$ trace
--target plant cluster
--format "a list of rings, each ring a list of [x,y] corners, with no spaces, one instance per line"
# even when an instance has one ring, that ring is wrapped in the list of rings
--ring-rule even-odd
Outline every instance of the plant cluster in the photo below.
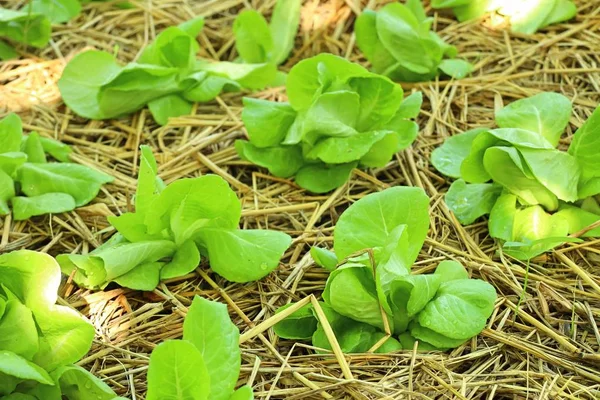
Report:
[[[420,0],[408,0],[406,5],[398,3],[390,3],[383,7],[378,12],[366,9],[357,19],[355,24],[356,44],[371,64],[374,72],[385,75],[396,81],[414,82],[427,81],[435,78],[441,72],[453,78],[465,78],[473,69],[473,65],[463,60],[456,59],[457,49],[443,41],[431,28],[433,18],[428,18]]]
[[[352,170],[357,167],[381,167],[388,163],[395,153],[409,146],[418,135],[418,126],[412,119],[418,115],[422,100],[421,92],[417,92],[404,99],[402,88],[387,78],[370,72],[358,65],[339,57],[329,54],[322,54],[300,62],[292,68],[287,78],[286,87],[289,102],[275,102],[257,99],[245,98],[242,116],[250,141],[237,140],[235,146],[241,158],[268,169],[275,176],[286,178],[294,176],[298,185],[314,193],[325,193],[342,185],[347,181]]]
[[[260,36],[261,41],[255,39],[249,32],[258,35],[253,23],[264,26],[257,22],[257,14],[250,12],[240,14],[236,20],[235,29],[238,40],[236,46],[245,62],[215,62],[195,58],[200,46],[196,40],[204,24],[204,18],[198,17],[175,27],[167,28],[156,37],[155,41],[145,48],[137,61],[123,67],[117,61],[115,56],[103,51],[87,51],[76,56],[67,65],[59,82],[59,88],[64,101],[76,114],[89,119],[109,119],[132,113],[147,105],[156,122],[165,126],[169,118],[190,114],[194,102],[205,102],[215,99],[222,91],[229,92],[244,89],[262,89],[285,80],[285,76],[277,72],[277,65],[287,58],[292,47],[299,20],[299,0],[279,0],[269,28]],[[275,35],[282,40],[273,40]]]
[[[434,9],[451,8],[460,22],[478,18],[489,12],[496,12],[508,18],[511,26],[511,31],[527,34],[532,34],[541,29],[550,25],[566,21],[574,17],[577,12],[576,4],[571,0],[519,0],[515,1],[495,0],[432,0],[431,4]]]
[[[31,132],[28,136],[23,135],[21,119],[15,114],[10,114],[0,121],[0,216],[10,213],[9,203],[11,205],[14,219],[21,220],[44,214],[66,212],[89,203],[98,193],[102,185],[113,180],[111,176],[85,166],[69,162],[70,148],[58,141],[40,136],[37,132]],[[61,162],[47,162],[47,154]]]
[[[142,145],[137,190],[135,196],[135,211],[107,218],[117,232],[110,240],[87,255],[69,254],[58,255],[58,260],[64,273],[69,276],[75,271],[73,278],[76,283],[87,288],[104,288],[108,283],[113,281],[125,287],[140,290],[153,290],[161,280],[182,276],[194,270],[200,264],[201,254],[209,258],[211,267],[217,273],[232,282],[246,282],[261,279],[276,268],[282,255],[291,243],[291,238],[285,233],[267,230],[238,230],[241,213],[241,205],[235,193],[223,179],[216,175],[180,179],[166,186],[157,175],[157,164],[149,147]]]
[[[95,332],[94,327],[76,312],[65,306],[56,305],[58,290],[61,278],[60,268],[54,259],[46,254],[24,250],[0,255],[0,398],[7,400],[74,400],[87,399],[110,400],[120,399],[108,386],[84,369],[73,364],[79,360],[89,351]]]
[[[150,357],[147,379],[148,385],[147,400],[181,399],[208,400],[252,400],[254,396],[250,387],[243,386],[235,390],[241,367],[241,353],[239,347],[239,330],[231,321],[225,305],[196,296],[183,323],[183,340],[170,340],[162,343],[155,348]]]
[[[497,129],[479,128],[450,137],[432,153],[431,162],[436,169],[445,175],[456,178],[446,195],[446,204],[462,224],[470,224],[483,215],[489,214],[489,231],[491,236],[504,242],[504,252],[518,259],[529,259],[565,242],[578,240],[568,236],[578,232],[600,219],[599,197],[600,191],[600,108],[596,109],[589,119],[575,132],[567,153],[556,148],[572,114],[571,102],[565,96],[554,93],[542,93],[532,97],[516,101],[496,112]],[[600,227],[583,233],[583,237],[600,236]]]
[[[490,284],[481,280],[470,279],[464,267],[454,261],[442,261],[433,274],[411,275],[411,269],[424,243],[429,226],[428,198],[421,188],[395,187],[363,197],[347,209],[340,217],[334,229],[334,252],[316,248],[311,249],[314,261],[330,271],[323,295],[323,310],[344,352],[361,352],[372,351],[385,352],[413,348],[415,341],[419,341],[421,350],[429,350],[455,348],[482,331],[494,308],[497,293]],[[311,339],[314,346],[326,349],[331,349],[322,325],[313,314],[309,305],[277,324],[274,331],[282,338],[297,339]]]

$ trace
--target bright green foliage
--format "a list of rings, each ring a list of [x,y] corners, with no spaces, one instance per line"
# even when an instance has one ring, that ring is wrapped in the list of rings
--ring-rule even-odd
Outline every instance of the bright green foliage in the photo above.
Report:
[[[331,272],[322,296],[324,301],[321,306],[344,352],[366,352],[384,337],[384,317],[390,327],[390,337],[376,352],[386,352],[412,348],[417,339],[422,350],[455,348],[482,331],[494,308],[496,293],[492,285],[480,280],[470,279],[465,268],[455,261],[442,261],[433,274],[411,275],[411,267],[424,243],[429,225],[428,198],[421,188],[396,187],[369,195],[357,201],[342,214],[334,230],[334,254],[330,252],[310,252],[317,256],[317,265],[335,255],[340,265]],[[330,345],[312,307],[308,306],[301,309],[275,326],[275,332],[281,337],[291,339],[311,339],[314,346],[331,350]]]
[[[38,48],[44,47],[49,42],[51,31],[51,22],[42,14],[36,13],[25,9],[18,11],[0,8],[0,39],[6,39],[23,44]],[[13,48],[9,45],[0,40],[0,59],[5,60],[14,58],[18,55]]]
[[[495,0],[432,0],[431,4],[433,8],[451,8],[460,21],[464,21],[479,18],[489,12],[496,12],[506,17],[510,21],[512,31],[527,34],[533,34],[538,30],[546,27],[552,24],[563,22],[572,18],[577,14],[577,9],[573,0],[519,0],[515,1]]]
[[[289,103],[279,103],[245,97],[242,117],[248,133],[249,141],[237,140],[235,146],[241,158],[268,169],[273,175],[286,178],[295,176],[297,184],[313,193],[326,193],[344,184],[355,167],[381,167],[388,163],[395,153],[409,146],[414,140],[418,132],[418,126],[413,120],[419,112],[422,99],[420,91],[404,99],[402,88],[387,78],[367,71],[363,67],[331,54],[322,54],[299,62],[290,72],[286,84]]]
[[[33,216],[70,211],[86,204],[96,197],[102,185],[113,180],[111,176],[82,165],[69,162],[70,148],[58,141],[42,137],[35,131],[26,136],[23,135],[21,119],[15,114],[10,114],[0,121],[0,216],[9,214],[11,204],[14,220],[24,220]],[[46,153],[61,162],[51,163],[47,162]]]
[[[250,400],[254,399],[251,388],[244,386],[235,391],[240,371],[241,359],[239,344],[239,329],[231,322],[225,305],[196,296],[185,319],[183,329],[183,340],[171,340],[158,345],[151,354],[148,372],[148,387],[147,400],[181,399],[200,400]]]
[[[357,45],[371,64],[374,72],[385,75],[396,81],[414,82],[427,81],[435,78],[440,72],[451,77],[459,79],[468,75],[474,69],[471,64],[463,60],[455,59],[457,52],[456,48],[446,43],[434,32],[430,30],[433,19],[427,17],[420,0],[408,0],[406,4],[394,3],[382,7],[379,11],[366,10],[356,19],[355,30]]]
[[[242,282],[257,280],[267,275],[277,267],[280,259],[291,242],[291,237],[281,232],[262,230],[238,230],[241,213],[240,202],[225,180],[216,175],[208,175],[197,178],[180,179],[166,186],[157,175],[157,164],[149,147],[142,145],[138,184],[135,199],[135,212],[126,213],[116,217],[109,217],[109,221],[118,232],[108,242],[86,255],[64,254],[57,257],[64,274],[71,275],[75,270],[74,281],[85,288],[103,288],[112,280],[123,286],[138,290],[153,290],[161,280],[182,276],[194,270],[200,263],[201,255],[209,257],[211,268],[218,274],[231,281]]]
[[[53,258],[45,254],[24,250],[0,255],[0,399],[11,398],[25,398],[33,400],[91,399],[106,400],[118,399],[115,393],[104,383],[85,370],[72,364],[81,359],[90,349],[95,332],[93,326],[80,315],[68,307],[56,305],[58,290],[61,278],[60,268]]]
[[[600,190],[600,107],[574,135],[568,153],[555,149],[571,117],[572,109],[570,101],[562,95],[554,93],[542,93],[535,96],[513,102],[496,113],[496,119],[499,129],[481,128],[450,137],[432,153],[431,162],[436,169],[447,176],[460,179],[453,182],[446,196],[446,203],[462,224],[471,224],[479,217],[489,214],[489,230],[491,236],[504,242],[504,252],[519,259],[529,259],[564,243],[578,240],[567,236],[585,228],[600,219],[600,208],[595,207]],[[582,236],[599,236],[598,230],[591,230]]]

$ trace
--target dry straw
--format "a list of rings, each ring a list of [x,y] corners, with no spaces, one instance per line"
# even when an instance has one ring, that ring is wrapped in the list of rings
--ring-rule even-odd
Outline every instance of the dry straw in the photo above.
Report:
[[[566,148],[575,129],[581,125],[600,102],[600,0],[579,0],[578,18],[530,37],[508,34],[496,19],[459,24],[449,16],[436,15],[435,29],[478,67],[472,77],[463,80],[404,85],[406,90],[423,90],[425,102],[419,121],[421,133],[413,147],[397,155],[385,168],[355,172],[347,185],[327,196],[311,196],[289,181],[270,177],[265,171],[238,160],[232,141],[245,135],[240,118],[242,94],[224,95],[214,102],[196,105],[192,115],[175,119],[166,127],[158,127],[146,111],[114,121],[87,121],[75,116],[60,103],[54,83],[66,58],[87,47],[118,52],[120,60],[129,61],[164,28],[200,14],[209,20],[200,38],[203,57],[234,59],[231,27],[235,14],[244,7],[254,7],[270,15],[275,0],[130,0],[136,7],[125,11],[114,6],[117,1],[88,3],[80,17],[54,30],[50,47],[30,53],[23,51],[26,60],[0,63],[0,107],[19,110],[26,128],[71,144],[76,161],[110,173],[116,177],[93,204],[73,212],[20,222],[0,220],[0,252],[26,248],[54,253],[90,251],[115,233],[104,217],[131,210],[140,144],[149,144],[157,154],[160,175],[167,181],[217,172],[232,184],[243,202],[243,227],[279,229],[296,238],[277,271],[258,283],[230,284],[210,272],[205,262],[193,274],[167,282],[148,294],[114,287],[95,294],[64,283],[60,299],[90,317],[99,332],[92,352],[79,363],[101,377],[119,393],[132,399],[144,399],[149,354],[160,341],[181,337],[183,318],[194,294],[225,302],[243,335],[242,381],[250,381],[258,399],[600,399],[600,239],[563,247],[526,265],[500,256],[484,221],[463,228],[444,206],[443,197],[449,182],[429,167],[429,153],[447,137],[471,128],[493,124],[493,111],[505,103],[544,91],[561,92],[573,100],[575,113],[560,146]],[[488,281],[498,289],[499,298],[489,324],[479,337],[448,353],[416,353],[343,355],[339,352],[318,356],[309,345],[278,340],[270,328],[276,321],[273,313],[279,305],[298,301],[313,302],[321,293],[327,274],[313,264],[307,253],[310,246],[332,246],[332,226],[347,206],[367,194],[394,185],[421,186],[431,197],[431,229],[414,271],[431,272],[439,261],[452,258],[464,264],[473,276]],[[352,27],[355,16],[368,2],[352,0],[307,0],[295,51],[286,66],[321,52],[332,52],[365,64],[354,44]],[[285,91],[278,87],[253,95],[263,99],[285,99]],[[0,1],[4,7],[18,8],[24,1]]]

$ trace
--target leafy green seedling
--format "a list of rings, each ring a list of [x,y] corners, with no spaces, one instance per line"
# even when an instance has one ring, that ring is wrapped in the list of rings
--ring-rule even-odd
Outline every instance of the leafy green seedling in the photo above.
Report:
[[[40,136],[37,132],[31,132],[28,136],[23,135],[21,119],[15,114],[10,114],[0,121],[0,216],[10,213],[10,203],[15,220],[24,220],[33,216],[70,211],[86,204],[96,197],[102,185],[113,180],[111,176],[82,165],[69,162],[70,148],[60,142]],[[47,154],[51,156],[61,162],[47,162]]]
[[[198,266],[202,255],[209,258],[211,267],[217,273],[230,281],[245,282],[261,279],[277,267],[280,259],[292,240],[286,233],[267,230],[238,229],[241,213],[241,203],[224,179],[216,175],[208,175],[197,178],[180,179],[166,186],[157,175],[157,164],[149,147],[142,145],[138,183],[135,199],[135,211],[107,219],[118,232],[110,240],[87,255],[64,254],[57,257],[64,274],[73,275],[76,283],[87,288],[103,288],[112,281],[126,287],[138,290],[153,290],[161,280],[174,278],[188,274]]]
[[[225,305],[196,296],[193,301],[183,324],[183,339],[163,342],[154,349],[150,357],[148,372],[148,385],[147,400],[180,399],[211,400],[252,400],[254,396],[250,387],[243,386],[235,390],[241,368],[241,353],[239,347],[239,330],[231,321]]]
[[[586,123],[575,134],[567,153],[556,148],[572,113],[571,103],[565,96],[554,93],[542,93],[535,96],[513,102],[496,113],[497,129],[481,128],[450,137],[432,153],[431,162],[438,171],[457,180],[453,182],[446,196],[446,203],[463,225],[470,224],[482,216],[489,214],[489,230],[491,236],[504,242],[504,252],[519,259],[529,259],[564,243],[579,240],[567,235],[579,232],[600,219],[600,208],[596,207],[600,192],[600,108],[596,109]],[[600,230],[594,229],[584,232],[583,237],[600,236]]]
[[[465,21],[479,18],[489,12],[496,12],[508,19],[510,23],[512,31],[525,34],[532,34],[539,30],[552,24],[563,22],[573,18],[577,12],[577,8],[575,4],[572,0],[519,0],[515,1],[493,0],[432,0],[431,4],[433,8],[439,9],[444,8],[451,8],[459,21]]]
[[[286,86],[289,102],[273,102],[245,97],[242,116],[250,141],[237,140],[235,146],[241,158],[268,169],[273,175],[286,178],[294,176],[297,184],[313,193],[326,193],[344,184],[355,167],[381,167],[388,163],[395,153],[411,145],[418,133],[418,126],[412,119],[418,115],[422,99],[421,93],[417,92],[404,99],[402,88],[387,78],[370,72],[358,65],[331,54],[322,54],[302,61],[292,68],[287,79]]]
[[[410,270],[424,243],[429,226],[428,198],[421,188],[396,187],[366,196],[349,207],[341,216],[334,230],[334,252],[328,251],[311,252],[317,264],[321,264],[331,272],[326,284],[321,307],[344,352],[365,352],[374,349],[378,352],[388,352],[403,349],[412,349],[416,340],[422,350],[439,350],[457,347],[482,331],[494,308],[496,293],[491,285],[481,280],[470,279],[465,268],[455,261],[442,261],[433,274],[412,275]],[[332,349],[323,328],[311,306],[306,306],[276,325],[275,333],[286,339],[311,339],[314,346],[324,349]],[[338,266],[332,270],[332,256],[336,256]]]
[[[61,279],[60,268],[54,259],[46,254],[24,250],[0,255],[0,398],[7,399],[42,400],[83,399],[114,400],[120,399],[107,385],[87,371],[73,364],[82,358],[90,349],[95,332],[94,327],[80,315],[69,307],[56,305],[57,293]]]
[[[420,0],[408,0],[406,4],[394,3],[386,5],[377,12],[366,9],[357,19],[355,24],[356,44],[371,64],[373,71],[387,76],[394,80],[409,82],[427,81],[435,78],[440,72],[451,77],[459,79],[468,75],[474,69],[471,64],[463,60],[456,59],[457,49],[443,41],[436,33],[430,30],[433,19],[427,17]]]

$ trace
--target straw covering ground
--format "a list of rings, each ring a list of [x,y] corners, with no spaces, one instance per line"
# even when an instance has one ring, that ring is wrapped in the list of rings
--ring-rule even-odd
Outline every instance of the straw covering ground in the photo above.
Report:
[[[205,261],[193,274],[160,285],[154,292],[137,292],[111,286],[104,292],[91,293],[66,281],[61,290],[61,303],[75,308],[91,319],[98,333],[92,350],[79,364],[105,380],[120,395],[133,399],[144,399],[149,352],[163,340],[181,337],[183,318],[195,294],[228,303],[231,316],[242,332],[242,373],[239,381],[252,385],[257,399],[428,399],[547,399],[600,399],[600,239],[566,245],[527,264],[498,256],[485,221],[463,228],[446,208],[442,197],[450,184],[429,165],[430,154],[446,137],[476,127],[493,125],[494,110],[512,101],[546,91],[561,92],[573,101],[574,114],[559,147],[565,150],[573,133],[600,103],[600,0],[579,0],[577,18],[529,36],[507,33],[501,20],[494,18],[459,24],[448,14],[436,14],[434,29],[476,67],[471,77],[458,81],[441,81],[402,85],[406,93],[421,89],[425,101],[419,118],[420,134],[412,147],[400,153],[385,168],[354,172],[350,183],[325,196],[312,196],[289,181],[268,176],[266,171],[241,161],[232,144],[245,136],[241,115],[243,94],[227,94],[210,103],[196,105],[191,116],[172,119],[166,127],[157,126],[146,110],[118,120],[88,121],[75,116],[61,103],[56,82],[67,60],[85,47],[117,52],[120,61],[130,61],[163,29],[202,14],[208,23],[200,36],[201,57],[234,60],[232,25],[236,13],[250,6],[270,16],[274,0],[132,0],[133,9],[119,9],[114,1],[87,4],[78,19],[53,28],[52,43],[44,49],[31,53],[23,48],[21,60],[0,63],[0,111],[18,111],[26,128],[63,141],[74,148],[73,160],[115,176],[92,204],[72,212],[16,222],[7,217],[0,221],[0,252],[26,248],[54,254],[91,251],[115,233],[105,218],[131,210],[141,143],[151,146],[157,158],[160,176],[168,183],[180,178],[216,173],[227,179],[243,203],[242,226],[282,230],[295,239],[278,269],[260,282],[234,285],[211,273]],[[415,272],[431,272],[440,261],[453,258],[466,266],[473,277],[484,279],[496,287],[499,297],[487,328],[477,337],[451,352],[348,355],[344,360],[331,355],[315,355],[309,346],[278,339],[269,328],[276,322],[271,317],[280,305],[320,295],[328,274],[313,263],[307,251],[314,245],[331,246],[334,222],[348,205],[369,193],[398,185],[420,186],[430,195],[430,230]],[[320,52],[331,52],[367,66],[355,45],[352,29],[356,14],[366,6],[378,8],[384,1],[334,0],[306,0],[295,48],[283,69]],[[270,100],[284,99],[284,88],[275,88],[251,95]],[[2,7],[19,8],[24,1],[0,1]]]

